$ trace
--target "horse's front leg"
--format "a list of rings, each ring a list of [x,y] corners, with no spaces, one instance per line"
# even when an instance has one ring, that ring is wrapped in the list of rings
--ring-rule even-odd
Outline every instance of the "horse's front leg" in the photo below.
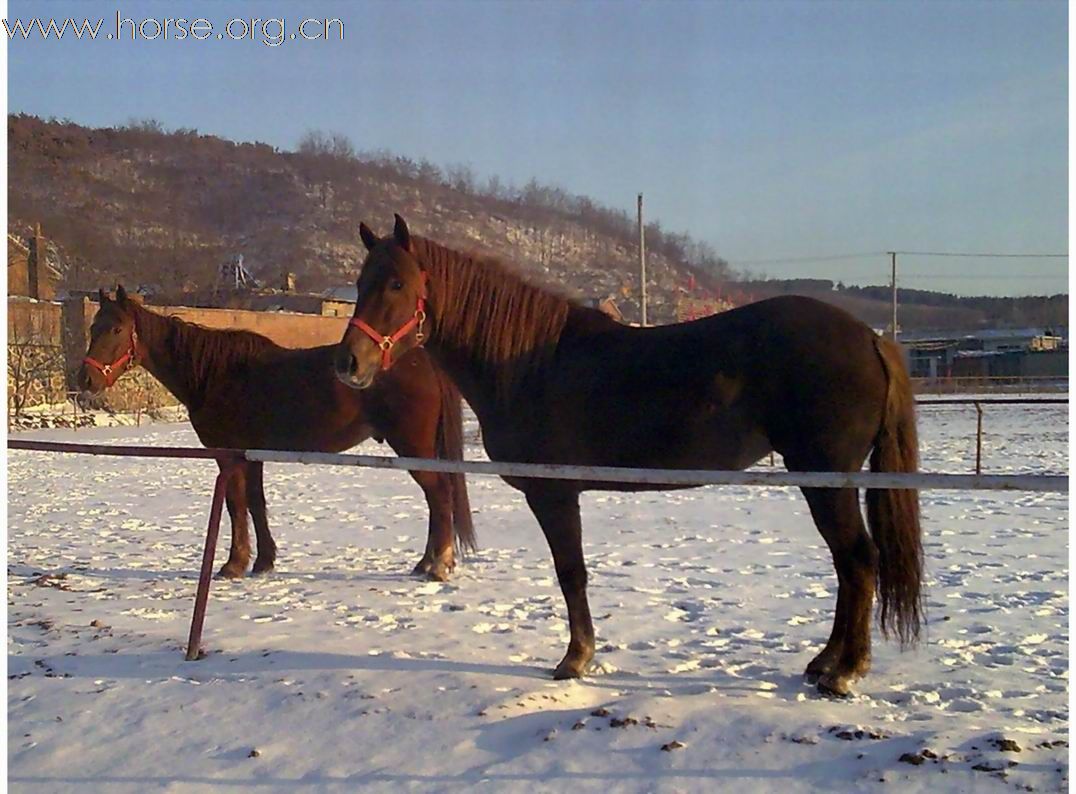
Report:
[[[435,581],[447,581],[456,564],[455,556],[452,505],[452,487],[449,475],[433,472],[411,472],[411,475],[423,490],[429,510],[428,537],[424,555],[413,570],[413,575],[424,575]]]
[[[527,490],[527,502],[538,520],[552,552],[558,581],[566,601],[569,619],[570,641],[566,654],[554,672],[554,679],[578,678],[585,673],[594,655],[594,631],[586,592],[587,574],[582,550],[580,509],[578,493],[564,490],[563,486],[533,486]]]
[[[455,555],[455,535],[453,519],[453,489],[450,475],[426,471],[412,471],[411,476],[423,491],[429,511],[428,536],[424,554],[413,570],[413,575],[423,575],[434,581],[447,581],[456,564]],[[384,421],[378,429],[395,452],[402,457],[437,458],[437,415],[433,410],[424,411],[414,407],[409,418],[392,416],[391,421]],[[422,405],[417,396],[412,402],[413,407]],[[437,399],[435,394],[428,399]]]

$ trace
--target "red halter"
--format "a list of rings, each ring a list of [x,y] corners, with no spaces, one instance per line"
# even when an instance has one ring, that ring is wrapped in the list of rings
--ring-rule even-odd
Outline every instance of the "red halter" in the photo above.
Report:
[[[88,356],[84,358],[83,362],[95,368],[101,372],[105,379],[106,388],[111,387],[122,373],[121,368],[136,359],[136,349],[138,338],[136,330],[132,326],[130,345],[126,352],[110,364],[103,364]]]
[[[423,330],[423,325],[426,319],[425,309],[427,273],[422,271],[422,291],[417,300],[416,309],[412,317],[391,335],[383,335],[359,318],[353,317],[349,322],[349,326],[354,326],[371,338],[381,350],[381,370],[387,370],[392,366],[391,351],[395,344],[406,336],[417,327],[416,340],[421,345],[425,337]]]

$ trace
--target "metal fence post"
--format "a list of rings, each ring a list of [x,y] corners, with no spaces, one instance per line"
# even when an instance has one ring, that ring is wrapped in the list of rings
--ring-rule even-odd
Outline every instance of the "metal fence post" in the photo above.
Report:
[[[186,656],[186,662],[201,659],[201,638],[206,610],[223,505],[228,482],[235,472],[240,461],[235,458],[218,458],[221,469],[215,482],[199,579]]]
[[[977,400],[974,404],[977,414],[976,458],[975,473],[980,476],[981,473],[982,445],[983,410],[980,403]]]

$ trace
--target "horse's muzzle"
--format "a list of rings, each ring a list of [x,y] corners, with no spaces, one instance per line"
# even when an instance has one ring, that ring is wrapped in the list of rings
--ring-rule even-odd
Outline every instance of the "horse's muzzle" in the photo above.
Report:
[[[372,384],[377,370],[369,370],[361,373],[358,360],[347,344],[340,344],[334,359],[334,369],[338,380],[351,388],[358,389],[368,388]]]
[[[101,392],[105,387],[104,381],[103,377],[95,378],[90,369],[83,363],[79,369],[76,378],[76,382],[80,390],[86,394],[95,395]]]

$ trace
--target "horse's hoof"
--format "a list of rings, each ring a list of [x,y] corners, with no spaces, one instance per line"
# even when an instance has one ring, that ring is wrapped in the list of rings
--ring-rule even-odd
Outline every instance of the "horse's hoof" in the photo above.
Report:
[[[454,561],[434,560],[424,558],[415,566],[411,575],[425,578],[430,581],[447,582],[451,573],[455,567]]]
[[[451,569],[444,565],[434,565],[425,574],[427,580],[438,582],[448,582]]]
[[[217,573],[217,578],[228,579],[234,579],[243,578],[245,575],[245,564],[243,567],[226,564]]]
[[[583,677],[592,657],[587,657],[583,658],[566,656],[553,672],[553,680],[562,680],[579,678]]]
[[[580,678],[582,677],[582,672],[574,667],[567,666],[563,663],[554,670],[553,675],[553,680],[562,680]]]
[[[813,660],[807,665],[803,675],[805,680],[811,684],[815,684],[825,675],[831,672],[833,667],[833,662],[821,659],[819,656]]]
[[[819,678],[817,684],[817,688],[820,693],[831,697],[844,698],[852,695],[851,684],[852,680],[850,676],[843,676],[831,673],[826,673]]]
[[[429,572],[432,567],[432,562],[425,558],[419,561],[411,572],[411,576],[424,576]]]
[[[267,575],[273,572],[274,568],[274,563],[261,564],[256,561],[252,570],[252,574],[258,576]]]

